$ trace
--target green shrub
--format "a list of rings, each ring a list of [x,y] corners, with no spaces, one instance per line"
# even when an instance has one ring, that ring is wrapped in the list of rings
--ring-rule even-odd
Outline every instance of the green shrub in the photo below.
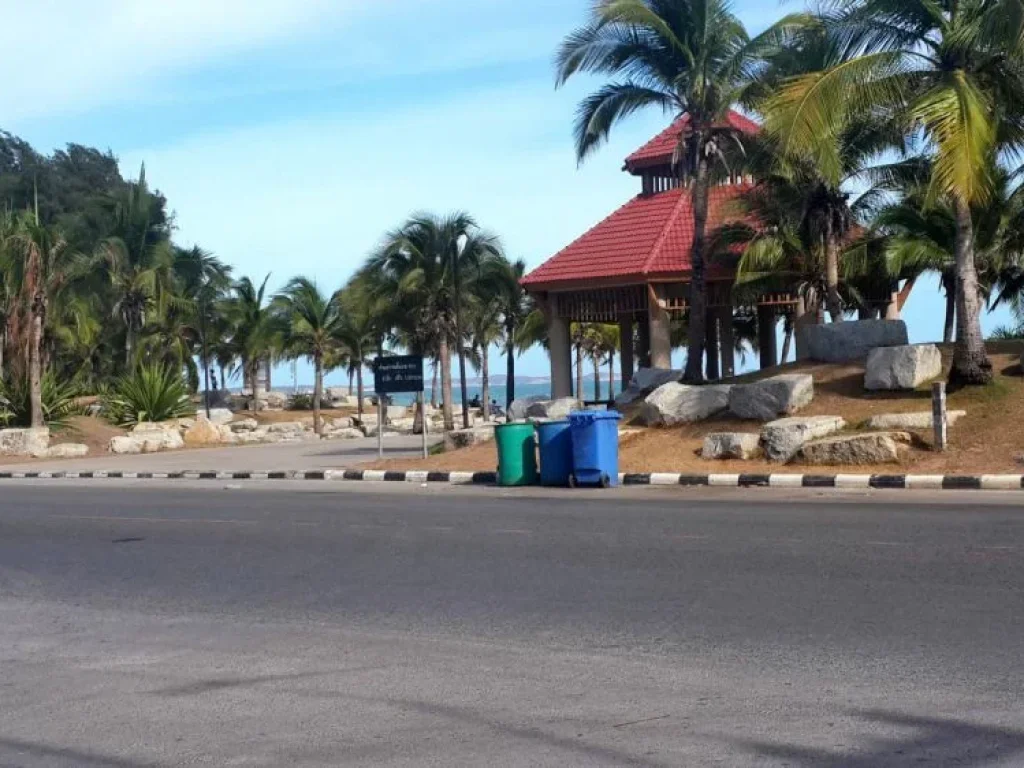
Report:
[[[293,411],[313,411],[314,399],[312,394],[296,393],[289,398],[287,409]],[[332,407],[332,403],[325,399],[321,398],[321,409],[328,409]]]
[[[148,421],[156,422],[195,415],[195,408],[190,400],[188,386],[181,373],[163,365],[142,365],[135,372],[119,379],[111,389],[101,396],[103,414],[112,422],[125,427]]]
[[[73,382],[60,382],[51,374],[45,374],[41,382],[41,391],[44,422],[51,427],[59,427],[64,425],[70,417],[84,413],[84,409],[76,402],[80,393],[77,385]],[[30,389],[27,376],[6,380],[0,380],[0,426],[9,427],[28,427],[31,423],[31,412]]]

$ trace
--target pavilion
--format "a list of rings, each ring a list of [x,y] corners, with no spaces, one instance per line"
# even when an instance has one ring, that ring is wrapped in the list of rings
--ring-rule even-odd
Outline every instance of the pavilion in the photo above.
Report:
[[[525,277],[522,284],[544,310],[547,321],[553,398],[572,395],[571,323],[619,324],[622,388],[627,387],[636,367],[671,368],[670,317],[687,311],[693,237],[693,213],[690,188],[681,181],[673,163],[673,154],[688,117],[684,115],[627,158],[623,170],[641,179],[641,193]],[[707,359],[708,378],[734,375],[733,326],[735,271],[718,264],[709,264],[706,272],[708,287]],[[779,313],[798,303],[794,296],[773,294],[756,298],[757,320],[761,368],[777,365],[776,326]],[[755,182],[749,176],[733,176],[712,188],[707,223],[708,233],[742,215],[734,201]],[[730,126],[745,133],[756,133],[760,126],[735,111],[726,117]]]

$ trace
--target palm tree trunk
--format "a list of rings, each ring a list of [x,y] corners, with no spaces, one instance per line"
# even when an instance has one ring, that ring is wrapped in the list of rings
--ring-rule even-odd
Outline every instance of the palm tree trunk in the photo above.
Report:
[[[594,376],[594,401],[601,401],[601,384],[600,369],[599,356],[595,353],[592,357],[593,370]]]
[[[515,398],[515,362],[514,345],[512,339],[512,334],[510,333],[506,348],[506,414]]]
[[[434,357],[432,364],[431,402],[432,408],[436,409],[438,405],[438,388],[439,366],[438,358]]]
[[[490,391],[489,368],[488,352],[487,345],[484,345],[482,351],[481,362],[483,417],[486,422],[490,417]]]
[[[250,380],[252,383],[252,408],[254,415],[259,413],[259,388],[257,380],[258,379],[259,359],[255,358],[251,363]]]
[[[779,360],[779,364],[784,364],[787,362],[792,342],[794,330],[794,323],[792,315],[788,315],[785,320],[784,327],[785,332],[781,355],[781,359]]]
[[[321,404],[323,389],[323,364],[321,356],[317,355],[314,359],[315,377],[313,399],[313,409],[314,431],[317,436],[322,435],[321,410]]]
[[[36,305],[42,302],[37,296],[33,303],[31,335],[29,350],[30,417],[30,427],[35,428],[44,427],[41,385],[42,374],[41,353],[42,330],[43,320],[42,313]]]
[[[691,276],[688,329],[688,354],[683,380],[690,383],[701,383],[704,379],[703,367],[706,336],[706,321],[707,309],[704,253],[710,189],[708,160],[705,155],[705,141],[699,134],[695,143],[697,155],[696,172],[693,187],[694,234],[691,256]]]
[[[268,394],[272,389],[272,382],[271,378],[272,374],[272,361],[270,356],[268,356],[265,361],[266,365],[264,380],[264,389]]]
[[[134,339],[134,332],[131,325],[129,324],[126,330],[125,353],[125,371],[130,373],[133,367]]]
[[[581,400],[585,397],[584,388],[583,359],[583,351],[581,343],[576,343],[576,385],[575,396],[577,400]]]
[[[955,279],[948,279],[944,274],[942,281],[945,292],[945,312],[943,334],[943,340],[945,344],[951,344],[954,338],[954,334],[956,315],[956,300]]]
[[[361,358],[357,362],[356,372],[355,372],[357,384],[357,416],[362,423],[364,408],[363,404],[364,402],[363,367],[363,362]]]
[[[957,198],[955,202],[956,232],[955,263],[956,267],[956,323],[957,335],[949,378],[950,388],[956,389],[966,385],[983,385],[992,382],[992,366],[987,357],[980,325],[980,308],[978,280],[975,263],[973,223],[970,209],[966,202]]]
[[[442,407],[443,423],[445,431],[454,431],[453,405],[452,400],[453,395],[449,346],[446,334],[442,333],[439,343],[439,355],[442,396]]]
[[[354,370],[350,365],[348,372],[348,396],[351,397],[354,393],[353,385],[354,377]]]
[[[221,389],[228,390],[227,379],[225,376],[225,366],[218,364],[220,375],[220,379]]]
[[[608,395],[609,401],[614,400],[615,395],[614,372],[615,351],[614,348],[609,350],[608,371]]]
[[[834,232],[831,222],[826,225],[825,245],[826,253],[826,304],[832,323],[838,323],[843,321],[843,309],[838,287],[839,279],[839,266],[840,244]]]

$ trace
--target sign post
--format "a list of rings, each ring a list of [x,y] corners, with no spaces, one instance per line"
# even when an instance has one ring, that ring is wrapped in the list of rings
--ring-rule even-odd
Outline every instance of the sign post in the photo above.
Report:
[[[946,387],[945,382],[935,382],[932,386],[932,409],[934,436],[934,447],[936,451],[942,452],[946,450],[947,444],[947,433],[948,423],[946,397]]]
[[[418,355],[379,357],[373,363],[374,381],[374,389],[378,399],[378,456],[383,457],[383,435],[386,417],[386,408],[384,404],[387,395],[396,394],[415,393],[417,397],[416,401],[421,413],[423,429],[423,454],[427,455],[427,433],[423,394],[424,389],[423,358]]]

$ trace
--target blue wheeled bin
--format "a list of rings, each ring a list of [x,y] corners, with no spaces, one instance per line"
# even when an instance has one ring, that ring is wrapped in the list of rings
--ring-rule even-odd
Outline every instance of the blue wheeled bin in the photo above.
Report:
[[[570,480],[570,485],[592,485],[606,487],[618,485],[618,423],[622,415],[616,411],[608,411],[583,411],[571,413],[569,417],[573,451],[573,474]]]
[[[540,461],[540,481],[543,486],[565,487],[569,486],[573,469],[573,445],[569,420],[559,420],[539,423],[536,427]]]

